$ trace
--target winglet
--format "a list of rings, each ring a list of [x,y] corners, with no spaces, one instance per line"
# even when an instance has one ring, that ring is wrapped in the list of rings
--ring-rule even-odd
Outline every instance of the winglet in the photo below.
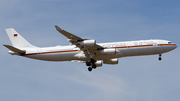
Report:
[[[56,30],[58,31],[62,31],[62,29],[56,25],[55,26]]]

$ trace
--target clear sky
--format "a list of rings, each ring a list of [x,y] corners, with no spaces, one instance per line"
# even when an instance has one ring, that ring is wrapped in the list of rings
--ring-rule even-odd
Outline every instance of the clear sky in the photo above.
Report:
[[[162,55],[163,60],[158,62],[158,55],[120,58],[118,65],[104,65],[89,73],[85,64],[79,64],[75,62],[50,62],[30,59],[22,57],[9,55],[6,48],[1,45],[6,44],[12,45],[4,29],[9,28],[14,28],[32,44],[40,47],[62,45],[70,45],[66,38],[55,30],[54,25],[57,25],[66,30],[81,37],[93,39],[96,39],[98,43],[103,42],[110,42],[149,39],[162,39],[169,40],[175,43],[179,46],[180,44],[179,38],[180,38],[180,0],[77,0],[1,0],[0,5],[0,44],[1,42],[0,51],[0,101],[80,101],[158,101],[179,101],[180,97],[180,58],[180,48],[179,47],[172,51]]]

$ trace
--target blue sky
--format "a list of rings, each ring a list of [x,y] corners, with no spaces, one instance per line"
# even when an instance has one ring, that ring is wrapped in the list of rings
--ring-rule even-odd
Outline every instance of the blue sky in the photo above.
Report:
[[[161,100],[166,101],[179,101],[180,87],[179,75],[180,68],[179,51],[180,51],[179,47],[171,52],[163,54],[161,63],[157,59],[159,55],[133,57],[119,58],[119,65],[104,65],[91,72],[88,72],[87,67],[83,64],[79,64],[75,62],[51,62],[35,60],[17,56],[12,56],[7,53],[8,49],[2,46],[1,46],[0,54],[1,58],[0,71],[0,101],[10,101],[14,100],[23,101],[47,101],[51,100],[56,101],[80,101],[101,101],[99,100],[107,101],[111,100],[116,101],[157,101]],[[169,40],[179,45],[180,29],[179,21],[180,15],[180,1],[176,0],[112,0],[80,0],[78,1],[72,0],[1,0],[0,7],[0,31],[1,35],[0,40],[0,44],[11,44],[9,39],[4,29],[7,28],[14,28],[32,44],[41,47],[47,46],[66,45],[70,44],[65,37],[55,30],[54,25],[57,25],[66,30],[81,37],[95,39],[99,42],[106,42],[123,41],[149,39],[164,39]]]

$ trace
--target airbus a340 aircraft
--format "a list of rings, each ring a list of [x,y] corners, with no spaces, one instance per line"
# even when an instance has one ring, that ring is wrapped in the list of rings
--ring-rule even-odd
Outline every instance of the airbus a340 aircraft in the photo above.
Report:
[[[10,39],[13,46],[8,45],[4,45],[5,47],[9,49],[8,53],[13,55],[17,55],[21,56],[40,60],[53,61],[77,61],[86,63],[87,66],[89,66],[88,70],[91,71],[97,67],[101,67],[102,65],[102,60],[104,64],[118,64],[118,58],[129,56],[151,55],[158,54],[159,54],[159,58],[157,59],[161,60],[162,58],[161,57],[162,53],[168,52],[176,48],[178,46],[170,41],[164,40],[150,40],[130,41],[121,42],[101,43],[96,43],[96,40],[89,39],[85,39],[72,34],[64,30],[63,30],[56,25],[55,26],[57,31],[58,31],[66,37],[67,37],[69,42],[73,45],[65,46],[48,47],[40,48],[35,46],[31,44],[26,40],[17,32],[12,28],[6,29],[6,31]]]

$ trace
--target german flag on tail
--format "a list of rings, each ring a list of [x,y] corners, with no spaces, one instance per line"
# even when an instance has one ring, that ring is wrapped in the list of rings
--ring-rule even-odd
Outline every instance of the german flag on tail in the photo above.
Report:
[[[17,37],[19,35],[15,34],[14,33],[14,37]]]

